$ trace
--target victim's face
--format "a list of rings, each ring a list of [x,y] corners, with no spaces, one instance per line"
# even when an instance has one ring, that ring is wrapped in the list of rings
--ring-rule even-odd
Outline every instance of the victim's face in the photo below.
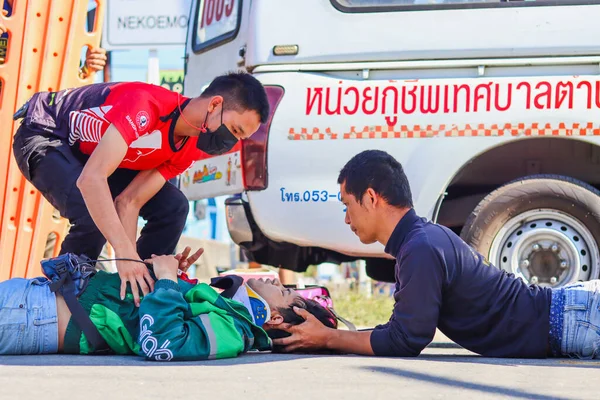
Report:
[[[276,279],[250,279],[247,283],[250,288],[254,290],[258,294],[267,302],[272,312],[276,311],[279,308],[288,308],[294,301],[300,297],[293,289],[286,288]]]

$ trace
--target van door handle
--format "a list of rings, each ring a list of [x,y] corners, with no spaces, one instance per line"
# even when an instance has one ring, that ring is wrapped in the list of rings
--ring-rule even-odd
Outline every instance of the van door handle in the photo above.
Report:
[[[245,62],[245,57],[247,48],[246,45],[244,45],[239,48],[238,53],[239,59],[238,57],[237,64],[239,65],[243,65]]]

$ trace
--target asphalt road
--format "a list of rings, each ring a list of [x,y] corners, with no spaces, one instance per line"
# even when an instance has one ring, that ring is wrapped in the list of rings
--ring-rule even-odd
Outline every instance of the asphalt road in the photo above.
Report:
[[[419,399],[455,398],[460,399],[514,398],[523,399],[600,399],[600,361],[491,359],[477,356],[465,350],[441,344],[442,348],[428,347],[419,358],[384,358],[330,355],[287,355],[264,353],[247,354],[235,359],[177,363],[158,363],[146,362],[137,357],[52,355],[48,356],[0,356],[0,399],[66,400],[123,399],[288,399],[358,399],[365,400],[414,398]]]

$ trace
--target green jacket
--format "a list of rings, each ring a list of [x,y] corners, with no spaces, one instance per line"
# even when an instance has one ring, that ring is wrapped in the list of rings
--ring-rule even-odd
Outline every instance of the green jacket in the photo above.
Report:
[[[155,361],[183,360],[199,360],[235,357],[250,350],[270,350],[271,341],[264,330],[253,323],[252,316],[243,304],[221,296],[209,285],[202,283],[195,285],[179,279],[177,284],[170,280],[156,280],[154,291],[143,298],[138,309],[135,305],[129,288],[125,300],[120,299],[120,279],[118,275],[100,271],[91,280],[79,300],[102,336],[115,354],[136,354]],[[64,352],[74,354],[93,354],[94,350],[71,317],[65,335]]]

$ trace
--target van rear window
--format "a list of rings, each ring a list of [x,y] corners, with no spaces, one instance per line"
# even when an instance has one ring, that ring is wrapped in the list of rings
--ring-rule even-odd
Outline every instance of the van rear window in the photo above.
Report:
[[[330,0],[334,7],[343,12],[375,12],[398,11],[410,11],[432,9],[482,8],[504,7],[523,6],[521,7],[536,6],[567,5],[576,5],[595,4],[599,2],[595,0]]]
[[[202,52],[232,40],[236,37],[240,23],[242,0],[197,0],[196,13],[194,21],[194,33],[192,47],[195,53]]]

